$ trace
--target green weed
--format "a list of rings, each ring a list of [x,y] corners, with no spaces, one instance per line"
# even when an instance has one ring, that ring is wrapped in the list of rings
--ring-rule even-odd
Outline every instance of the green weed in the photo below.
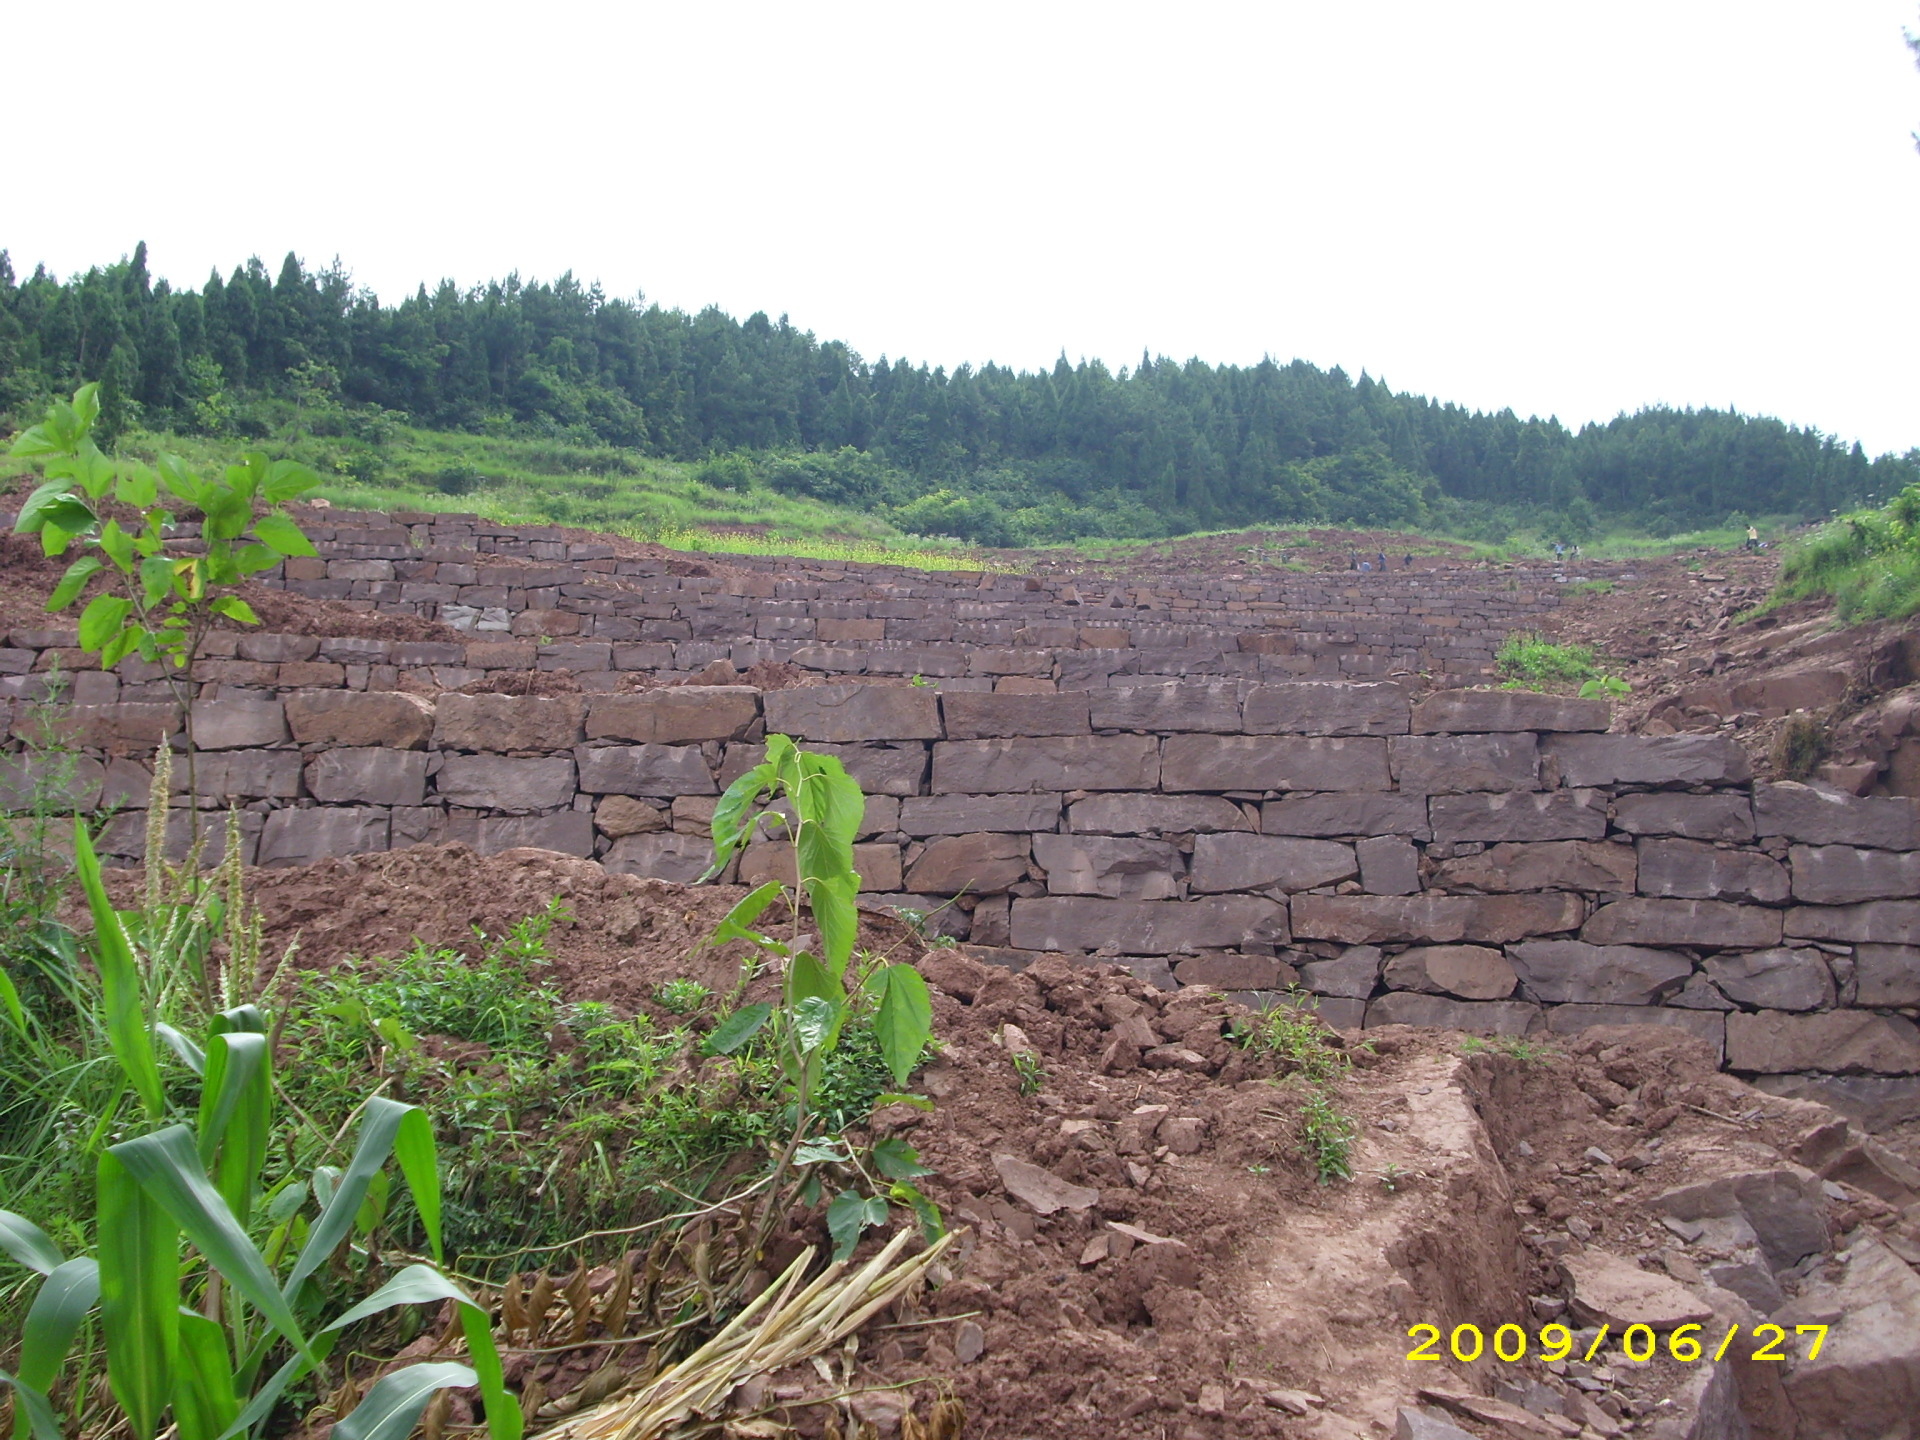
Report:
[[[1803,712],[1796,712],[1787,718],[1774,737],[1770,750],[1770,759],[1775,772],[1780,778],[1802,782],[1810,777],[1830,753],[1831,744],[1827,725],[1817,717]]]
[[[1472,1054],[1499,1053],[1528,1064],[1541,1063],[1556,1053],[1551,1046],[1522,1037],[1505,1035],[1490,1037],[1469,1036],[1461,1042],[1460,1048],[1463,1053]]]
[[[1256,1018],[1238,1020],[1234,1038],[1251,1053],[1275,1055],[1310,1084],[1324,1084],[1347,1072],[1351,1063],[1346,1054],[1329,1041],[1337,1038],[1310,1008],[1313,996],[1292,987],[1283,1001]]]
[[[1517,633],[1507,636],[1495,657],[1498,671],[1510,681],[1528,687],[1575,684],[1598,677],[1599,671],[1595,654],[1589,646],[1556,644],[1537,634]]]
[[[663,1008],[674,1014],[685,1015],[694,1013],[700,1009],[711,995],[709,988],[699,982],[687,977],[678,977],[662,984],[655,990],[655,1000]]]
[[[1019,1094],[1025,1097],[1037,1094],[1043,1087],[1048,1077],[1047,1073],[1042,1067],[1038,1056],[1030,1051],[1012,1051],[1010,1060],[1017,1077]]]
[[[1324,1089],[1314,1087],[1309,1089],[1302,1111],[1301,1128],[1301,1148],[1314,1168],[1319,1182],[1326,1185],[1336,1179],[1351,1179],[1351,1150],[1357,1127],[1351,1118],[1339,1112]]]

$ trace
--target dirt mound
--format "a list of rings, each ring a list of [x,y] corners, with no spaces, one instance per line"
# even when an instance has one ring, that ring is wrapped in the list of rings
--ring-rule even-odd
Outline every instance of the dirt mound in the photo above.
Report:
[[[1313,1040],[1307,1062],[1333,1075],[1324,1093],[1352,1125],[1351,1178],[1321,1185],[1302,1145],[1313,1090],[1296,1078],[1298,1050],[1260,1051],[1233,1038],[1249,1014],[1204,986],[1163,994],[1122,969],[1048,956],[1017,974],[951,947],[926,949],[894,920],[867,916],[861,944],[916,961],[933,988],[939,1054],[916,1081],[935,1106],[877,1111],[870,1135],[901,1134],[935,1172],[921,1184],[965,1234],[940,1282],[826,1377],[810,1365],[775,1375],[736,1401],[774,1407],[806,1435],[827,1434],[820,1399],[848,1388],[924,1385],[861,1395],[853,1411],[894,1434],[905,1397],[950,1384],[969,1411],[968,1436],[1210,1440],[1263,1435],[1355,1440],[1393,1431],[1403,1406],[1425,1405],[1471,1435],[1684,1434],[1716,1370],[1666,1359],[1547,1365],[1537,1355],[1518,1363],[1408,1359],[1410,1325],[1519,1325],[1532,1337],[1551,1319],[1593,1326],[1618,1286],[1680,1289],[1723,1330],[1804,1301],[1824,1316],[1856,1280],[1841,1256],[1920,1255],[1920,1216],[1854,1185],[1873,1165],[1827,1187],[1791,1162],[1860,1164],[1858,1139],[1824,1107],[1761,1094],[1717,1071],[1707,1048],[1677,1032],[1591,1030],[1559,1052],[1397,1027]],[[723,991],[737,976],[736,956],[700,944],[742,891],[609,875],[596,863],[535,850],[485,856],[448,844],[252,875],[272,945],[300,936],[299,965],[322,966],[423,942],[462,951],[560,897],[572,917],[550,936],[554,980],[567,997],[648,1010],[656,985],[683,975]],[[1783,1174],[1815,1228],[1801,1251],[1756,1261],[1751,1240],[1675,1217],[1674,1193]],[[1758,1434],[1787,1440],[1799,1414],[1826,1414],[1805,1363],[1785,1373],[1741,1363],[1713,1382],[1745,1404]],[[509,1360],[558,1397],[626,1352],[589,1343],[581,1354]],[[819,1211],[796,1212],[766,1258],[773,1269],[827,1235]],[[1854,1358],[1819,1381],[1829,1393],[1864,1392],[1871,1366]],[[1920,1374],[1920,1343],[1887,1361]]]

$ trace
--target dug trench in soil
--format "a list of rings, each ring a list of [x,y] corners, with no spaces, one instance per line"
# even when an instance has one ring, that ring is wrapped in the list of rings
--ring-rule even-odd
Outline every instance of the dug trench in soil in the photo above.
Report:
[[[921,1183],[962,1234],[934,1286],[866,1331],[848,1370],[800,1365],[741,1388],[733,1404],[806,1435],[911,1433],[947,1386],[966,1405],[968,1436],[1210,1440],[1232,1436],[1602,1436],[1913,1437],[1920,1420],[1920,1195],[1900,1189],[1898,1161],[1855,1166],[1824,1182],[1806,1167],[1857,1161],[1863,1139],[1824,1107],[1762,1094],[1715,1070],[1711,1054],[1677,1031],[1593,1030],[1552,1051],[1395,1026],[1323,1040],[1347,1065],[1327,1089],[1354,1124],[1350,1179],[1320,1185],[1301,1147],[1306,1087],[1285,1061],[1244,1048],[1229,1033],[1247,1012],[1200,986],[1162,995],[1123,970],[1047,956],[1016,975],[952,948],[926,949],[890,919],[873,918],[861,941],[914,959],[933,988],[940,1052],[916,1080],[934,1108],[884,1108],[855,1139],[901,1134],[935,1172]],[[575,918],[550,937],[554,977],[567,997],[645,1009],[659,983],[687,975],[720,991],[734,979],[735,959],[697,944],[741,891],[608,876],[593,862],[523,850],[485,858],[448,845],[250,875],[273,950],[298,932],[303,967],[392,951],[412,938],[459,946],[564,897]],[[1794,1336],[1785,1362],[1672,1360],[1664,1335],[1682,1321],[1749,1336],[1768,1317],[1830,1327],[1817,1361]],[[590,1378],[605,1392],[631,1352],[588,1340],[564,1355],[513,1355],[509,1373],[542,1387],[548,1417]],[[1418,1325],[1522,1328],[1530,1341],[1523,1361],[1407,1358]],[[827,1239],[818,1211],[795,1211],[769,1247],[768,1269]],[[1616,1348],[1623,1326],[1640,1318],[1662,1329],[1658,1359],[1639,1365]],[[1576,1354],[1552,1366],[1540,1359],[1540,1329],[1555,1320],[1577,1328]],[[848,1415],[807,1401],[865,1386]],[[1579,1357],[1603,1323],[1614,1337],[1591,1362]]]

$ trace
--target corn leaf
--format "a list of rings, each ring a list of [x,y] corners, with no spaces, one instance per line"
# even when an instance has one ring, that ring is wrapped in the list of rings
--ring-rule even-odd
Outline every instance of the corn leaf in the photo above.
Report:
[[[156,1204],[163,1208],[206,1259],[295,1349],[312,1358],[305,1336],[287,1301],[277,1288],[262,1256],[237,1221],[224,1199],[200,1170],[197,1149],[187,1126],[178,1125],[110,1147],[108,1154],[121,1162]]]
[[[17,1411],[15,1435],[21,1434],[23,1420],[34,1440],[64,1440],[58,1420],[44,1391],[25,1385],[5,1370],[0,1370],[0,1385],[13,1389]]]
[[[98,1270],[102,1332],[108,1354],[108,1375],[111,1391],[125,1413],[134,1440],[152,1440],[171,1393],[178,1346],[179,1276],[179,1226],[125,1167],[113,1148],[100,1155],[97,1180]]]
[[[235,1421],[240,1409],[225,1332],[218,1323],[183,1307],[180,1313],[180,1353],[173,1399],[173,1415],[180,1440],[215,1440]]]
[[[300,1285],[330,1256],[350,1230],[371,1185],[373,1175],[383,1167],[393,1150],[403,1119],[418,1108],[375,1095],[367,1102],[358,1147],[346,1171],[341,1174],[323,1203],[323,1211],[290,1272],[282,1292],[289,1301],[298,1295]]]
[[[23,1266],[43,1275],[50,1275],[65,1262],[65,1258],[57,1246],[37,1225],[14,1212],[0,1210],[0,1249]]]
[[[144,1012],[141,982],[127,933],[104,888],[100,867],[83,819],[75,818],[75,866],[86,894],[95,927],[94,959],[99,973],[107,1031],[115,1055],[151,1119],[159,1120],[165,1112],[164,1091]]]
[[[197,1148],[202,1165],[210,1168],[217,1188],[242,1228],[248,1224],[258,1191],[270,1137],[272,1102],[271,1068],[266,1035],[250,1032],[233,1032],[211,1036],[206,1053],[206,1069],[198,1120]]]
[[[336,1440],[406,1440],[437,1390],[478,1385],[478,1377],[471,1367],[451,1361],[410,1366],[391,1373],[379,1380],[349,1415],[335,1424],[332,1433]]]
[[[436,1260],[444,1263],[441,1220],[442,1204],[436,1145],[431,1122],[426,1112],[418,1107],[408,1107],[408,1113],[401,1118],[394,1144],[394,1152],[407,1185],[412,1194],[419,1219],[428,1236],[431,1252]]]
[[[98,1265],[91,1257],[81,1257],[59,1266],[42,1284],[25,1319],[18,1360],[17,1383],[49,1392],[58,1376],[79,1327],[98,1301],[100,1291]],[[15,1435],[21,1432],[24,1413],[16,1416]]]

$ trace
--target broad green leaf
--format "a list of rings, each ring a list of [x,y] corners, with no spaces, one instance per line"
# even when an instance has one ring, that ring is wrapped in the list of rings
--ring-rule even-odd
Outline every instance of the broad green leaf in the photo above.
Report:
[[[45,1392],[34,1387],[23,1385],[5,1370],[0,1370],[0,1385],[12,1389],[16,1398],[16,1404],[24,1413],[24,1418],[34,1440],[64,1440],[62,1429]],[[21,1433],[16,1420],[16,1434]]]
[[[117,475],[117,466],[94,446],[88,445],[80,448],[72,463],[70,472],[89,498],[96,501],[102,500],[113,490]]]
[[[99,547],[123,573],[131,573],[135,566],[133,539],[122,529],[117,520],[110,519],[104,525],[98,538]]]
[[[431,1250],[436,1260],[444,1263],[441,1227],[442,1202],[436,1148],[431,1121],[426,1112],[418,1107],[410,1107],[402,1117],[394,1140],[394,1153],[415,1203],[416,1211],[428,1236]]]
[[[284,1223],[297,1213],[304,1204],[310,1192],[310,1188],[306,1182],[288,1179],[272,1194],[267,1207],[268,1220],[275,1224]]]
[[[179,1280],[179,1226],[110,1149],[100,1156],[97,1183],[97,1217],[101,1328],[106,1347],[110,1388],[127,1417],[134,1440],[152,1440],[171,1393],[178,1346]]]
[[[91,578],[106,567],[98,555],[84,555],[70,564],[51,593],[45,607],[49,613],[67,608],[82,592]]]
[[[832,1001],[817,995],[809,995],[795,1004],[792,1023],[799,1050],[804,1054],[830,1049],[838,1018],[838,1009]]]
[[[773,769],[766,761],[744,773],[729,786],[716,804],[710,826],[714,852],[713,861],[699,879],[705,881],[723,870],[734,852],[745,840],[750,831],[750,812],[761,793],[773,783]]]
[[[188,1037],[172,1026],[164,1022],[156,1022],[152,1032],[197,1076],[204,1077],[206,1070],[206,1053]]]
[[[71,402],[71,414],[75,430],[73,437],[75,441],[85,438],[97,419],[100,411],[99,391],[101,382],[95,381],[81,385],[76,391]]]
[[[167,490],[184,502],[197,508],[201,506],[205,487],[200,479],[177,457],[164,455],[159,458],[158,465],[161,480]]]
[[[401,1305],[420,1304],[436,1304],[449,1300],[473,1306],[473,1299],[456,1283],[427,1264],[415,1263],[405,1267],[384,1284],[373,1294],[341,1314],[324,1327],[324,1331],[340,1331],[370,1316]]]
[[[151,634],[142,626],[130,626],[108,642],[99,652],[102,669],[110,669],[143,644]]]
[[[924,1240],[929,1244],[938,1240],[946,1231],[944,1218],[938,1205],[910,1183],[900,1182],[890,1186],[889,1196],[894,1202],[908,1205],[915,1213],[920,1223]]]
[[[436,1391],[445,1388],[460,1388],[479,1385],[479,1377],[470,1366],[453,1362],[413,1365],[388,1374],[377,1382],[349,1415],[335,1424],[331,1433],[338,1440],[407,1440]]]
[[[858,919],[857,898],[859,879],[857,874],[849,870],[841,874],[819,878],[811,883],[808,891],[815,922],[819,930],[822,950],[834,974],[843,976],[858,938]]]
[[[0,1210],[0,1249],[21,1265],[43,1275],[50,1275],[65,1262],[65,1257],[51,1239],[36,1224],[13,1212]]]
[[[50,1391],[64,1364],[75,1333],[100,1297],[99,1266],[92,1257],[81,1257],[66,1262],[48,1275],[34,1298],[23,1327],[17,1374],[20,1381],[43,1391]]]
[[[120,596],[103,594],[95,597],[82,613],[78,628],[80,648],[91,651],[98,651],[119,634],[132,608],[132,601]]]
[[[921,1164],[919,1155],[905,1140],[897,1136],[889,1136],[875,1143],[872,1152],[874,1167],[889,1180],[906,1181],[935,1173],[932,1169]]]
[[[202,534],[207,541],[236,539],[245,532],[252,520],[252,510],[247,497],[223,485],[209,484],[203,487],[200,506],[203,515]]]
[[[270,1139],[273,1094],[267,1036],[258,1033],[232,1032],[211,1036],[206,1051],[206,1069],[198,1118],[197,1147],[202,1166],[210,1169],[216,1186],[241,1228],[250,1222]]]
[[[828,1207],[827,1222],[830,1235],[836,1243],[832,1258],[837,1262],[846,1259],[858,1244],[861,1235],[866,1229],[886,1223],[888,1203],[879,1197],[863,1197],[851,1189],[841,1193]]]
[[[259,497],[271,504],[285,504],[321,484],[321,477],[317,472],[297,462],[282,459],[269,465],[259,489]],[[288,551],[289,554],[312,554],[312,551]]]
[[[43,555],[50,557],[58,556],[65,553],[80,530],[68,529],[48,519],[40,528]]]
[[[799,756],[803,775],[799,812],[803,820],[820,825],[837,845],[850,849],[864,817],[865,798],[858,784],[847,773],[838,757],[803,753]]]
[[[138,462],[129,461],[122,464],[116,487],[116,498],[124,504],[143,511],[154,505],[158,497],[157,479],[151,468]]]
[[[237,1418],[240,1408],[225,1332],[218,1323],[183,1307],[180,1313],[180,1350],[173,1399],[173,1415],[180,1440],[217,1440]]]
[[[211,607],[213,611],[247,625],[257,625],[261,622],[249,603],[232,596],[223,596],[214,600]]]
[[[875,1097],[874,1108],[878,1109],[893,1104],[904,1104],[931,1113],[935,1107],[931,1099],[923,1095],[893,1092],[886,1092]]]
[[[756,1003],[741,1007],[709,1033],[702,1047],[704,1053],[711,1055],[730,1055],[742,1049],[766,1024],[772,1013],[773,1007],[765,1003]]]
[[[717,925],[711,937],[711,942],[717,945],[736,939],[765,943],[765,938],[749,928],[775,899],[779,898],[784,888],[777,882],[767,882],[751,891],[739,901]]]
[[[251,527],[257,539],[283,556],[313,557],[318,554],[313,544],[296,523],[284,515],[268,514],[258,518]]]
[[[62,453],[65,447],[49,430],[46,425],[36,425],[23,430],[12,442],[8,454],[14,458],[38,458]]]
[[[271,568],[281,562],[282,556],[268,546],[257,544],[249,544],[240,548],[234,555],[234,568],[242,575],[254,574]]]
[[[811,953],[803,951],[791,957],[787,978],[786,1000],[791,1007],[808,997],[818,997],[836,1009],[845,1003],[845,989],[842,982],[829,973]]]
[[[517,1398],[507,1392],[504,1377],[504,1367],[494,1340],[490,1317],[472,1303],[459,1304],[458,1310],[487,1415],[490,1440],[521,1440],[525,1423]]]
[[[821,1139],[804,1142],[797,1147],[792,1158],[796,1167],[822,1163],[846,1163],[849,1158],[840,1142],[835,1139]]]
[[[143,560],[139,568],[139,576],[146,604],[150,609],[162,603],[172,586],[173,572],[172,562],[163,555]]]
[[[868,982],[868,988],[877,992],[878,1004],[874,1018],[874,1029],[885,1060],[897,1084],[902,1086],[918,1065],[932,1033],[932,1007],[927,983],[911,965],[897,964],[880,968]]]
[[[84,820],[75,818],[75,865],[91,909],[95,930],[93,954],[99,976],[107,1031],[114,1053],[151,1120],[159,1120],[165,1112],[164,1091],[144,1013],[142,983],[123,923],[106,893],[99,865]]]
[[[108,1152],[134,1176],[156,1205],[160,1205],[232,1289],[253,1305],[293,1348],[312,1358],[302,1329],[261,1256],[221,1196],[203,1174],[191,1132],[183,1125],[173,1125],[153,1134],[132,1139],[110,1147]]]
[[[0,1011],[16,1034],[24,1038],[29,1032],[27,1017],[16,987],[4,968],[0,968]]]
[[[67,481],[48,481],[35,488],[21,508],[15,524],[15,533],[37,533],[51,524],[70,534],[84,533],[96,522],[94,512],[80,499],[72,494]]]

